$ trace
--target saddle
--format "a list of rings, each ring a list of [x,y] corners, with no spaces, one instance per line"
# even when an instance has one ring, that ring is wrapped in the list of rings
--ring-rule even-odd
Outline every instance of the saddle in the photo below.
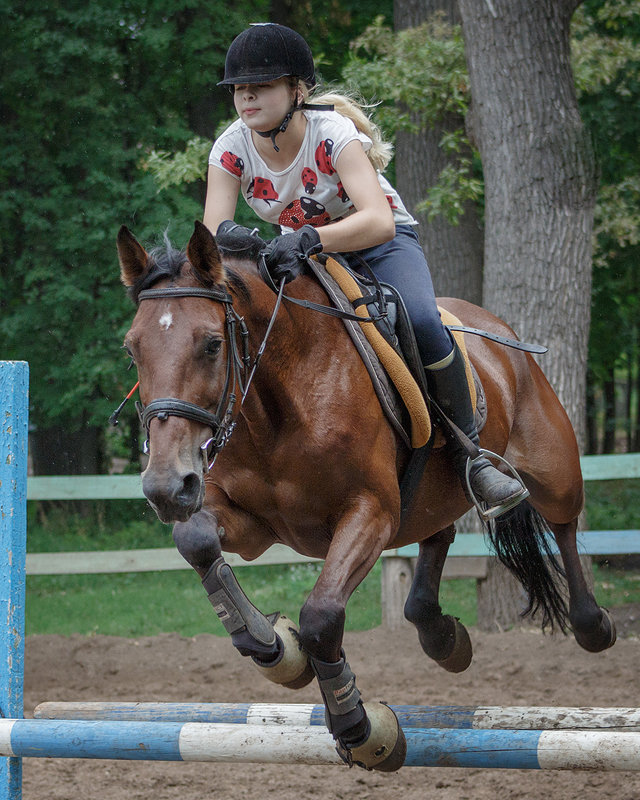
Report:
[[[372,292],[372,282],[352,270],[333,256],[320,255],[309,260],[309,266],[337,309],[348,313],[353,312],[364,320],[360,322],[348,317],[343,317],[344,324],[366,367],[382,408],[395,431],[410,449],[422,448],[432,439],[433,427],[427,402],[428,394],[425,376],[412,325],[402,298],[393,286],[383,283],[379,284],[384,294],[385,309],[381,309]],[[470,394],[480,428],[487,417],[483,390],[469,359],[462,331],[452,331],[464,357]],[[439,307],[443,323],[448,326],[461,326],[460,320],[444,308]],[[432,446],[442,446],[445,442],[444,437],[438,436]]]

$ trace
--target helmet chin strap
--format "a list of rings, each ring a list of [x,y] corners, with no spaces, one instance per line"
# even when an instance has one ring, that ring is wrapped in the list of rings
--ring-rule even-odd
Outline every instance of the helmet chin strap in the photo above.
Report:
[[[258,135],[264,138],[270,138],[275,151],[279,153],[279,148],[277,145],[275,140],[277,135],[285,132],[292,118],[295,111],[300,109],[296,102],[285,116],[279,126],[267,131],[256,131]]]
[[[334,111],[334,105],[326,104],[309,104],[304,102],[300,104],[296,98],[289,111],[285,116],[279,126],[273,128],[267,131],[255,131],[258,135],[264,138],[270,138],[275,151],[280,152],[275,140],[277,135],[285,132],[295,112],[305,109],[312,110],[317,110]]]

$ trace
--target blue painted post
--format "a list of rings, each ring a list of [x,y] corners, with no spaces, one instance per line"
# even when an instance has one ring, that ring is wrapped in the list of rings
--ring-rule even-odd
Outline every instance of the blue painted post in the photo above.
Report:
[[[23,718],[24,629],[26,538],[27,457],[28,451],[28,363],[0,361],[0,622],[0,717]],[[21,758],[0,758],[0,800],[18,800],[22,797],[21,782]]]

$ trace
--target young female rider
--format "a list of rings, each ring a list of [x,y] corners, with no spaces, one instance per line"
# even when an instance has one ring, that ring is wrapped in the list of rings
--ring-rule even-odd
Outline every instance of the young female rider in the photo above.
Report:
[[[314,62],[306,41],[297,32],[275,23],[252,25],[233,41],[227,54],[223,84],[233,87],[234,104],[239,117],[214,143],[210,156],[204,222],[214,234],[222,223],[234,217],[239,191],[260,218],[280,225],[282,233],[267,246],[266,256],[275,280],[293,280],[303,270],[304,256],[323,251],[361,255],[379,279],[396,287],[402,296],[412,321],[431,393],[450,419],[477,444],[478,440],[462,356],[438,314],[430,273],[410,215],[395,190],[380,173],[390,158],[390,148],[359,107],[340,95],[324,96],[324,106],[304,102],[315,81]],[[474,492],[497,516],[521,500],[526,493],[520,482],[503,474],[483,456],[471,462],[470,483]],[[467,457],[464,448],[453,442],[454,462],[463,483]]]

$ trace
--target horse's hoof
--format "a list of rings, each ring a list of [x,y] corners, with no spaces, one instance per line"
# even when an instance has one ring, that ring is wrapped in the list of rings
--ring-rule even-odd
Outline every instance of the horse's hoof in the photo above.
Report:
[[[435,661],[439,666],[448,671],[454,673],[458,673],[467,669],[470,665],[472,660],[473,654],[472,644],[468,633],[465,627],[457,618],[453,618],[455,625],[453,649],[449,655],[443,659]]]
[[[365,710],[370,723],[370,733],[366,740],[359,745],[350,747],[348,753],[350,762],[369,770],[376,770],[386,772],[396,771],[402,767],[405,761],[407,748],[406,741],[403,731],[393,710],[383,703],[364,703]]]
[[[581,647],[589,652],[600,652],[613,646],[616,640],[617,636],[615,621],[610,613],[607,609],[600,607],[601,616],[600,617],[598,628],[595,632],[581,633],[574,628],[574,636],[577,642]]]
[[[260,672],[269,680],[291,689],[299,689],[309,684],[315,677],[306,652],[302,649],[299,639],[297,625],[284,616],[279,616],[273,626],[281,645],[279,658],[274,662],[262,662],[254,657],[252,661]]]
[[[439,654],[435,649],[435,640],[428,641],[425,635],[419,629],[419,638],[423,651],[441,667],[449,672],[458,673],[467,669],[471,663],[473,654],[472,644],[467,630],[459,620],[450,615],[443,615],[439,621],[441,625],[446,625],[446,636],[442,635],[438,644]],[[445,650],[449,650],[445,656],[441,655]]]

